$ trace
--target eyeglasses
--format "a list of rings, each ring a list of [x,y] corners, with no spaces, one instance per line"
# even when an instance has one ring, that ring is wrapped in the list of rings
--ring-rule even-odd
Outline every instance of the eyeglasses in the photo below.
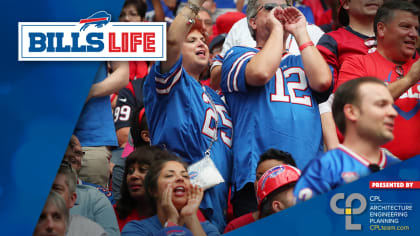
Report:
[[[404,71],[401,65],[396,65],[395,72],[397,73],[398,77],[397,79],[399,79],[403,77],[404,75]]]
[[[252,18],[256,16],[259,12],[260,10],[265,9],[266,11],[270,11],[275,8],[279,6],[283,9],[287,8],[287,7],[291,5],[287,4],[283,4],[271,3],[266,3],[262,5],[261,5],[253,16]]]

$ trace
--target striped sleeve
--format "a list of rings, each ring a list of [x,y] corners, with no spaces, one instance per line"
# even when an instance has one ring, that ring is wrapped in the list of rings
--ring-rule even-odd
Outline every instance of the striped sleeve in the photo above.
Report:
[[[318,158],[310,162],[304,170],[295,187],[294,191],[294,195],[298,203],[299,202],[305,201],[310,199],[314,196],[330,191],[333,187],[335,181],[333,177],[334,170],[330,169],[329,163]]]
[[[245,70],[246,66],[249,61],[256,53],[255,51],[249,50],[249,48],[239,47],[234,47],[227,52],[223,62],[222,71],[222,82],[221,84],[223,93],[243,92],[247,92],[247,89],[245,77]]]
[[[324,34],[320,39],[317,44],[317,48],[320,52],[328,64],[333,67],[334,71],[333,76],[334,80],[336,80],[338,76],[338,71],[341,65],[339,64],[338,57],[338,49],[337,51],[338,46],[336,40],[331,36],[327,34]]]
[[[221,66],[223,63],[224,57],[219,54],[214,58],[213,57],[212,62],[211,71],[214,67],[215,66]]]
[[[182,55],[177,62],[175,64],[170,70],[169,72],[162,74],[160,72],[160,62],[156,63],[155,68],[154,68],[156,73],[154,78],[156,90],[157,94],[164,95],[165,95],[169,94],[173,87],[180,81],[182,73],[183,73],[182,62]]]

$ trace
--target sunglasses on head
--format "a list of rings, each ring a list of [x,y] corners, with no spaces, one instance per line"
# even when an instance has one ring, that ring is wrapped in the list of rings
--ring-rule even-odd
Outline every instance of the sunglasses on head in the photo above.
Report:
[[[261,5],[256,12],[254,16],[255,17],[258,13],[260,10],[265,9],[266,11],[270,11],[275,8],[279,6],[283,9],[287,8],[287,7],[291,5],[287,4],[283,4],[271,3],[266,3],[262,5]]]

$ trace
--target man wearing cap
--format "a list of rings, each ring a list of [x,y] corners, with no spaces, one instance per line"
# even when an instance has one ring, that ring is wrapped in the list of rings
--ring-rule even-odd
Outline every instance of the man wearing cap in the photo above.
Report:
[[[262,154],[257,165],[256,172],[256,178],[254,184],[255,192],[257,193],[258,182],[267,170],[271,169],[273,167],[280,165],[290,165],[296,168],[296,163],[292,156],[288,153],[280,150],[274,149],[270,149]],[[258,210],[241,216],[230,221],[226,227],[224,233],[226,233],[246,225],[254,222],[260,218],[260,211]]]
[[[312,161],[304,171],[296,186],[294,194],[299,201],[308,200],[314,196],[336,188],[340,185],[354,181],[359,178],[367,175],[399,162],[399,160],[386,150],[379,147],[393,139],[394,118],[398,115],[393,107],[393,99],[384,82],[374,77],[363,77],[357,79],[351,80],[345,83],[337,89],[332,106],[333,118],[339,129],[344,135],[344,140],[343,144]]]
[[[333,77],[335,86],[337,81],[339,69],[346,58],[353,55],[364,55],[376,51],[376,41],[374,36],[373,27],[374,18],[377,10],[382,4],[384,0],[340,0],[341,6],[339,10],[338,17],[339,22],[343,27],[323,35],[318,42],[317,47],[329,65],[334,69],[334,73]],[[326,103],[320,104],[321,116],[323,123],[324,141],[328,150],[335,148],[339,143],[334,122],[331,113],[331,104],[333,97]]]
[[[399,158],[403,160],[416,156],[420,156],[419,133],[420,135],[420,63],[417,57],[412,56],[416,54],[416,44],[418,40],[419,15],[420,11],[414,4],[406,1],[386,1],[378,11],[375,20],[375,32],[378,44],[376,52],[368,55],[361,55],[348,58],[343,64],[340,70],[337,85],[338,86],[346,81],[359,77],[366,76],[373,76],[379,78],[387,83],[392,96],[395,102],[395,108],[398,112],[395,122],[394,132],[395,138],[390,142],[383,146]]]
[[[258,205],[260,213],[260,219],[293,206],[295,203],[293,192],[295,186],[301,174],[300,170],[292,166],[288,165],[279,165],[267,170],[258,182],[257,191],[257,195]]]

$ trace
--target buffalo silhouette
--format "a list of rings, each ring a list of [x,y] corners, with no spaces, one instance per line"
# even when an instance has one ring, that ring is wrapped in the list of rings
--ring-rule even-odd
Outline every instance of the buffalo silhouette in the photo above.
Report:
[[[98,11],[87,18],[85,19],[81,19],[79,23],[83,23],[85,24],[81,27],[80,31],[84,31],[88,26],[93,25],[98,28],[100,28],[104,26],[109,23],[111,19],[111,15],[109,14],[105,11]]]

